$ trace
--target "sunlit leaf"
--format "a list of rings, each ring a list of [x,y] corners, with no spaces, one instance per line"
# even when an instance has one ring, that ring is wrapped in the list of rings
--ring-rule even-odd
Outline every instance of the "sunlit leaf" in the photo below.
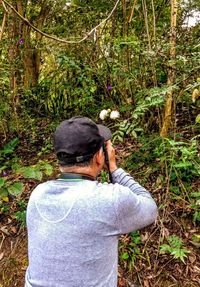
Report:
[[[42,178],[42,172],[38,170],[34,169],[34,167],[23,167],[19,169],[18,168],[17,172],[23,175],[24,178],[30,178],[38,180],[41,180]]]
[[[2,200],[5,202],[9,202],[9,200],[8,196],[4,196],[6,197],[2,197]]]
[[[22,194],[24,186],[23,183],[19,182],[17,182],[12,185],[8,187],[8,192],[13,195],[16,196],[20,196]]]
[[[8,192],[7,188],[3,188],[5,187],[1,188],[0,189],[0,198],[2,198],[2,199],[8,196]]]
[[[195,120],[196,125],[197,124],[200,124],[200,114],[198,114]]]
[[[137,133],[133,130],[132,129],[131,134],[133,138],[137,138]]]
[[[50,176],[52,174],[53,170],[52,164],[51,166],[48,162],[42,161],[40,163],[39,161],[38,168],[38,169],[42,169],[46,175]]]
[[[125,252],[121,255],[121,259],[126,260],[129,258],[129,254],[126,252]]]

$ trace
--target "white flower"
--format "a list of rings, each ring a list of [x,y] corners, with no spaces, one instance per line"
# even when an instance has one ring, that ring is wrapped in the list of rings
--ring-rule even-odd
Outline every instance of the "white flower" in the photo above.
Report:
[[[110,110],[103,110],[101,111],[99,116],[101,120],[104,120],[107,116],[108,118],[109,111]]]
[[[110,118],[112,119],[116,119],[119,118],[120,115],[118,111],[112,111],[110,114]]]

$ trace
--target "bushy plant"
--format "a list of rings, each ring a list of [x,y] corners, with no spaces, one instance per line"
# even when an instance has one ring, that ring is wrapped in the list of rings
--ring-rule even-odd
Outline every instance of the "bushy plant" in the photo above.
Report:
[[[0,168],[0,175],[1,173],[0,182],[0,208],[1,212],[5,212],[10,209],[7,204],[10,200],[16,200],[16,202],[19,202],[21,196],[25,188],[25,183],[27,179],[41,180],[44,175],[50,176],[53,170],[52,166],[47,162],[43,161],[38,161],[38,163],[34,165],[30,166],[23,166],[20,161],[15,155],[14,151],[19,143],[19,139],[15,138],[5,145],[0,151],[0,157],[2,164]],[[24,217],[24,210],[18,210],[21,212],[16,214],[17,218]]]
[[[154,110],[163,106],[164,102],[164,98],[165,94],[172,88],[163,87],[161,88],[153,88],[149,90],[143,90],[139,93],[138,97],[140,98],[137,103],[129,118],[122,121],[117,124],[116,125],[117,130],[116,131],[113,135],[113,140],[118,140],[122,143],[126,136],[130,136],[133,138],[137,138],[138,134],[145,131],[149,131],[149,124],[150,126],[152,119],[154,123],[155,121],[153,113],[152,115],[152,110]],[[146,96],[143,95],[146,94]],[[157,124],[158,126],[158,121]]]
[[[136,232],[131,232],[128,237],[123,238],[120,240],[119,249],[119,257],[121,264],[123,264],[130,269],[134,266],[135,261],[140,257],[142,256],[142,254],[140,250],[140,248],[142,244],[140,234],[138,231],[134,231]]]
[[[171,181],[175,181],[179,178],[182,180],[190,182],[194,177],[199,177],[200,173],[200,159],[198,156],[198,137],[195,137],[190,140],[186,141],[176,141],[172,139],[164,139],[160,145],[156,147],[154,151],[154,155],[160,159],[160,161],[165,163],[168,168],[168,172]]]

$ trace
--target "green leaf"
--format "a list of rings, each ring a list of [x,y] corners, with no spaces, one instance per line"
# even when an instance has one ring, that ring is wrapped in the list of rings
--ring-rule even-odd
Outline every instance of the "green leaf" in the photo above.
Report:
[[[185,168],[192,167],[193,163],[192,165],[192,162],[182,162],[174,164],[174,167],[179,168]]]
[[[19,182],[17,182],[12,185],[8,187],[8,192],[13,195],[16,196],[20,196],[22,194],[24,186],[23,183]]]
[[[16,162],[11,165],[12,170],[16,170],[15,171],[21,168],[21,165],[18,163]]]
[[[41,180],[42,178],[42,172],[39,171],[32,167],[23,167],[19,169],[18,168],[17,173],[18,173],[22,174],[24,178],[30,178],[38,180]]]
[[[0,179],[0,187],[4,186],[5,184],[5,179],[1,178]]]
[[[129,258],[129,254],[126,252],[125,252],[121,255],[121,259],[126,260]]]
[[[0,188],[0,198],[3,198],[8,196],[8,192],[7,188]]]
[[[171,236],[169,236],[168,239],[167,239],[170,244],[170,246],[173,248],[171,249],[177,248],[181,248],[182,246],[182,242],[181,238],[177,237],[179,236],[173,235]]]
[[[27,178],[32,178],[37,180],[41,180],[42,178],[42,172],[37,170],[35,170],[31,173],[33,174],[29,177]]]
[[[171,254],[171,248],[168,244],[164,244],[160,246],[160,251],[161,253],[170,252]]]
[[[200,212],[196,211],[195,212],[193,216],[193,221],[199,221],[200,223]]]
[[[90,92],[93,93],[96,91],[97,87],[96,86],[92,86],[90,89]]]
[[[200,114],[198,114],[195,120],[196,125],[197,124],[200,124]]]
[[[7,144],[5,145],[2,151],[3,154],[6,155],[12,153],[17,145],[19,144],[19,140],[20,139],[16,138],[12,140]]]
[[[137,134],[133,129],[131,132],[132,137],[136,139],[137,138]]]
[[[119,135],[117,137],[120,142],[123,142],[123,138]]]
[[[25,227],[26,225],[26,210],[22,210],[24,211],[18,211],[14,213],[16,220],[20,222],[21,223],[21,227]]]
[[[49,176],[53,173],[53,167],[49,164],[48,163],[45,167],[45,174]]]
[[[48,176],[49,176],[53,173],[53,169],[52,165],[51,165],[48,163],[44,161],[42,161],[37,165],[39,170],[39,168],[45,171],[43,172]]]
[[[195,197],[200,198],[200,191],[196,192],[194,192],[190,194],[192,196],[190,197]]]
[[[7,167],[8,166],[4,165],[0,167],[0,172],[7,168]],[[0,156],[0,161],[3,161],[4,160],[2,156],[2,159]]]
[[[119,135],[119,136],[124,137],[124,132],[121,130],[118,131]]]
[[[183,263],[184,261],[184,257],[188,257],[187,256],[186,254],[191,252],[185,249],[174,249],[171,253],[174,257],[176,259],[180,259]]]

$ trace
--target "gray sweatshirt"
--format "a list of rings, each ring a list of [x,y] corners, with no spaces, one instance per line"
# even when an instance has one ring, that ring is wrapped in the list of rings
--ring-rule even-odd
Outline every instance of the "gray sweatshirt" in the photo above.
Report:
[[[112,173],[113,184],[106,183],[102,184],[95,181],[86,180],[66,181],[60,179],[46,182],[37,186],[32,193],[28,204],[27,213],[28,243],[28,247],[29,265],[26,272],[25,287],[117,287],[118,249],[118,239],[119,235],[140,229],[154,222],[157,215],[157,207],[149,192],[141,186],[128,174],[120,168]]]

